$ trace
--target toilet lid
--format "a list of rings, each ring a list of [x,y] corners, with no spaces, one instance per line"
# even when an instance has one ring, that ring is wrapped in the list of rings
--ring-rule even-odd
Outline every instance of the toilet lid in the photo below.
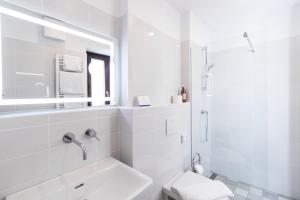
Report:
[[[171,191],[177,194],[179,194],[178,190],[176,189],[179,188],[186,187],[192,185],[196,185],[201,183],[213,181],[203,176],[190,171],[188,171],[185,173],[174,182],[171,186]]]

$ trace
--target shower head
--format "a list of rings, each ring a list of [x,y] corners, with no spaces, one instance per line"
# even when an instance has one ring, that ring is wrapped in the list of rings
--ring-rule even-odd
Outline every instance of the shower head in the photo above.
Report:
[[[247,32],[244,32],[243,37],[246,38],[249,44],[251,50],[249,50],[253,53],[255,53],[255,51],[251,41]]]

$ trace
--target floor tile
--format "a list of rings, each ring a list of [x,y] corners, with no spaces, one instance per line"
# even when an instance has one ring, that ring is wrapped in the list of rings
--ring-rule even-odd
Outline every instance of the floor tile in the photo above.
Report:
[[[249,189],[249,193],[252,194],[254,194],[258,196],[263,196],[263,190],[259,189],[260,188],[252,187],[252,185]]]
[[[215,179],[216,180],[218,180],[224,183],[227,181],[227,178],[223,176],[218,175]]]
[[[251,186],[247,184],[242,182],[238,182],[237,185],[237,187],[241,188],[248,191],[250,187]]]
[[[228,184],[224,184],[233,192],[235,191],[236,187],[235,185]]]
[[[263,200],[263,196],[261,195],[256,195],[252,193],[249,193],[247,199],[252,200]]]
[[[227,185],[227,183],[231,185],[237,185],[237,182],[229,179],[227,177],[226,183]]]
[[[266,197],[261,198],[264,200],[272,200]]]
[[[287,197],[286,196],[277,194],[270,192],[264,190],[248,184],[242,182],[238,182],[231,180],[228,178],[224,176],[220,175],[217,174],[215,180],[218,180],[224,183],[235,195],[234,200],[294,200]]]
[[[292,200],[288,198],[280,195],[279,197],[278,195],[278,200]]]
[[[246,197],[241,196],[236,194],[234,197],[234,200],[246,200]]]
[[[226,186],[233,192],[234,192],[237,186],[237,182],[229,180],[228,178],[225,183]]]
[[[242,189],[244,188],[237,187],[234,192],[234,193],[243,197],[247,198],[248,194],[248,190]]]
[[[278,195],[275,194],[270,192],[264,191],[264,195],[263,193],[264,198],[271,200],[278,200]]]

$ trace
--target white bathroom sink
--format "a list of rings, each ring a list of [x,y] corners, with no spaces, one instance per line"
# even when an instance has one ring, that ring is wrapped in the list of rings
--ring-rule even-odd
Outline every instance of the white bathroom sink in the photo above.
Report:
[[[74,171],[51,180],[13,194],[7,197],[6,200],[101,200],[99,199],[108,200],[126,200],[139,199],[139,197],[143,196],[152,185],[152,179],[146,176],[134,169],[112,158],[108,158],[98,162]]]

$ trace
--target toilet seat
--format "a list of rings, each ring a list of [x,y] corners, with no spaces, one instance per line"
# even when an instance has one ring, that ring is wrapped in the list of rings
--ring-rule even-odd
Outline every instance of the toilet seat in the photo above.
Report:
[[[181,173],[176,176],[167,184],[163,187],[164,199],[165,200],[169,200],[171,196],[171,198],[177,200],[182,200],[176,188],[178,188],[182,186],[186,186],[193,185],[197,184],[211,181],[209,178],[199,175],[190,171],[185,172],[187,173]],[[229,198],[227,196],[226,198],[218,199],[219,200],[229,200]]]

